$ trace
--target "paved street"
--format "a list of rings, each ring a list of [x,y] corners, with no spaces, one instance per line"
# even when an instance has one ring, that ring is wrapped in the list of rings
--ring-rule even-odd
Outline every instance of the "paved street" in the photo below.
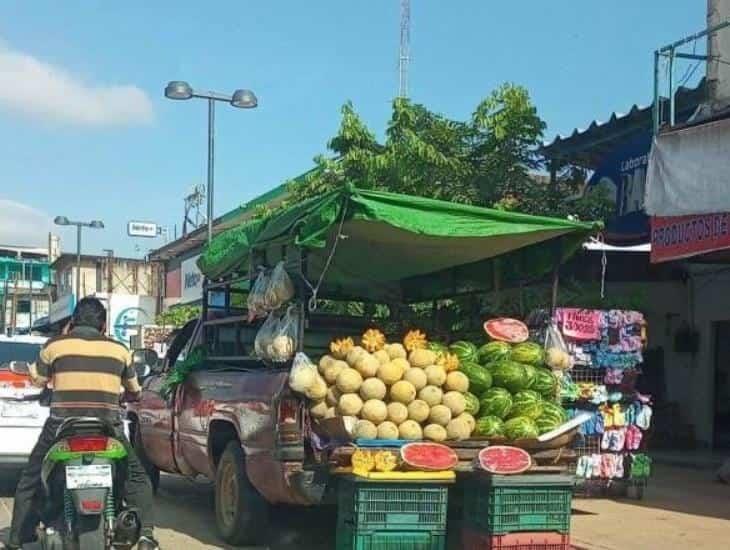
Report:
[[[694,550],[726,548],[730,528],[730,486],[714,483],[711,471],[659,467],[644,501],[596,499],[592,500],[576,499],[574,508],[572,540],[578,548],[589,550],[677,550],[690,548]],[[158,513],[159,536],[164,549],[181,548],[193,550],[227,548],[218,541],[215,532],[211,486],[205,483],[197,483],[175,478],[165,478],[158,496]],[[268,547],[274,550],[331,550],[334,546],[334,510],[276,509]],[[5,479],[0,494],[0,531],[4,537],[12,508],[11,481]]]

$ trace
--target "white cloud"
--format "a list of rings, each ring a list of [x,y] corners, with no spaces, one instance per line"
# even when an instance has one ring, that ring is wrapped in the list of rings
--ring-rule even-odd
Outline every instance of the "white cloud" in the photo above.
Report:
[[[0,198],[0,245],[33,246],[47,246],[48,233],[52,226],[52,221],[46,213],[19,202]]]
[[[95,85],[86,83],[63,68],[47,63],[27,54],[9,49],[0,44],[0,108],[45,120],[91,126],[126,125],[150,122],[154,118],[151,100],[140,88],[130,85]]]

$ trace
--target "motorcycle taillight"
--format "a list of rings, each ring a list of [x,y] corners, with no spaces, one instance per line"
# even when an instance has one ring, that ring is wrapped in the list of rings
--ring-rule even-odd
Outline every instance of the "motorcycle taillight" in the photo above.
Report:
[[[67,439],[70,452],[78,452],[82,453],[87,452],[99,452],[107,450],[108,439],[107,437],[97,436],[77,436]]]

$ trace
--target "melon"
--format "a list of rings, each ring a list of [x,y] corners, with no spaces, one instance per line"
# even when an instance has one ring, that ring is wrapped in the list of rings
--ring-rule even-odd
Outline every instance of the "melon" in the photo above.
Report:
[[[464,394],[465,402],[465,411],[473,416],[475,416],[479,413],[480,405],[478,397],[472,393],[467,392]]]
[[[359,346],[354,346],[347,354],[345,359],[349,366],[354,367],[358,359],[363,355],[368,353],[363,347]]]
[[[402,379],[404,372],[403,367],[392,361],[380,366],[377,372],[377,377],[387,385],[391,385]]]
[[[470,362],[465,362],[460,367],[460,371],[469,379],[469,387],[472,392],[478,395],[480,395],[492,386],[493,382],[493,377],[491,372],[484,367],[476,363]]]
[[[310,413],[313,418],[319,419],[324,418],[326,414],[329,407],[325,401],[320,401],[310,407]]]
[[[329,366],[324,369],[323,376],[326,382],[331,385],[336,383],[337,378],[342,371],[348,367],[344,362],[340,361],[333,361]]]
[[[427,377],[428,384],[434,386],[440,387],[446,382],[447,376],[446,371],[441,367],[437,365],[430,365],[425,368],[424,371]]]
[[[527,326],[519,320],[508,318],[497,318],[485,322],[483,327],[488,336],[493,340],[501,341],[514,344],[525,342],[529,337],[529,331]]]
[[[461,419],[465,421],[470,427],[471,432],[474,432],[476,425],[476,420],[474,416],[468,413],[464,412],[456,417],[456,419]]]
[[[446,381],[444,386],[446,390],[451,391],[457,391],[464,394],[469,390],[469,380],[467,376],[462,372],[458,371],[453,371],[447,374]]]
[[[449,346],[449,352],[457,356],[461,364],[467,362],[473,362],[477,360],[478,349],[475,345],[469,342],[463,341],[458,341]]]
[[[387,419],[397,425],[399,425],[408,419],[409,414],[407,406],[402,403],[395,402],[387,404],[388,415]]]
[[[357,416],[360,412],[363,406],[363,403],[359,395],[352,393],[346,393],[341,396],[338,405],[338,412],[343,415],[348,416]]]
[[[523,366],[518,363],[510,361],[505,361],[495,365],[491,371],[493,382],[495,386],[505,388],[511,393],[515,393],[526,388],[527,380],[527,375]]]
[[[436,471],[450,470],[456,467],[459,461],[458,457],[455,451],[449,447],[438,443],[422,442],[405,444],[400,450],[401,458],[410,468],[415,470]]]
[[[450,409],[453,417],[457,416],[461,414],[465,411],[466,406],[466,402],[463,394],[456,391],[450,391],[445,393],[442,400],[442,404]]]
[[[558,382],[556,377],[550,370],[543,368],[537,368],[535,379],[531,387],[531,389],[537,392],[545,398],[554,398],[557,390]]]
[[[504,423],[504,433],[508,440],[529,439],[534,439],[538,437],[539,432],[534,420],[526,417],[515,417],[508,420]]]
[[[512,348],[507,342],[494,341],[486,344],[479,348],[477,355],[477,359],[480,364],[484,365],[501,361],[509,358]]]
[[[398,343],[394,343],[392,344],[386,344],[384,349],[388,354],[391,360],[398,358],[407,358],[407,352],[405,348],[402,344]]]
[[[293,369],[289,377],[289,386],[295,391],[301,393],[305,392],[314,384],[316,379],[319,375],[317,369],[312,365],[303,365],[301,368]]]
[[[412,367],[411,366],[407,359],[403,358],[396,358],[391,361],[391,362],[401,368],[402,371],[404,372],[410,369]]]
[[[327,389],[327,393],[325,399],[328,406],[333,407],[337,405],[342,394],[336,387],[337,386],[333,386]]]
[[[419,423],[412,420],[406,420],[398,427],[398,431],[400,439],[407,440],[418,440],[422,439],[423,435],[422,429]]]
[[[430,365],[435,364],[437,357],[436,353],[427,349],[416,349],[410,353],[408,360],[411,366],[420,368],[424,368]]]
[[[324,418],[327,419],[335,418],[337,415],[337,410],[335,406],[330,406],[332,407],[329,407],[326,413]]]
[[[370,399],[364,403],[360,414],[363,419],[368,420],[377,425],[385,421],[388,415],[387,406],[383,401],[375,399]]]
[[[344,393],[353,393],[358,391],[363,381],[362,377],[358,371],[352,368],[346,368],[340,372],[336,379],[336,385],[339,390]]]
[[[447,406],[443,405],[436,405],[430,409],[429,418],[429,422],[441,425],[445,427],[451,421],[452,417],[452,412]]]
[[[361,375],[365,379],[373,377],[377,374],[378,369],[380,366],[380,361],[371,354],[366,352],[358,357],[355,362],[354,367]]]
[[[408,418],[417,422],[424,422],[429,416],[430,412],[430,408],[427,402],[417,399],[408,405],[407,409],[408,411]]]
[[[378,434],[377,426],[368,420],[358,420],[355,425],[353,429],[352,437],[355,439],[376,439]]]
[[[526,380],[524,389],[531,389],[537,377],[537,368],[530,364],[519,363],[522,365],[525,372]]]
[[[409,382],[401,380],[391,386],[390,395],[391,400],[402,403],[406,405],[413,401],[416,397],[416,388]]]
[[[482,395],[480,402],[480,414],[486,416],[495,416],[501,419],[506,418],[512,407],[512,396],[505,388],[491,388]]]
[[[377,439],[393,440],[398,439],[399,435],[398,425],[397,427],[393,422],[385,421],[377,426]]]
[[[513,403],[512,408],[509,414],[510,417],[526,417],[534,420],[541,416],[543,411],[543,401],[541,397],[537,392],[530,390],[523,390],[513,395]]]
[[[447,437],[449,439],[458,441],[470,438],[472,430],[468,422],[464,419],[452,419],[446,427]]]
[[[438,387],[432,385],[428,385],[421,390],[418,394],[419,399],[426,402],[430,406],[434,406],[440,404],[442,400],[443,396],[442,390]]]
[[[544,362],[545,359],[544,348],[540,345],[533,342],[526,342],[515,345],[511,350],[510,359],[519,363],[528,364],[535,366],[541,366]]]
[[[328,389],[327,385],[324,379],[315,371],[315,377],[314,382],[304,393],[306,397],[312,400],[317,401],[325,399]]]
[[[391,358],[388,354],[388,352],[383,349],[383,350],[376,351],[373,355],[378,361],[380,364],[384,364],[390,362]]]
[[[320,374],[324,375],[325,369],[337,360],[329,355],[325,355],[320,358],[318,365],[319,370]]]
[[[406,371],[403,376],[403,380],[410,382],[414,386],[417,391],[419,391],[425,387],[428,383],[426,374],[423,369],[417,368],[411,368]]]
[[[488,416],[484,416],[477,419],[475,429],[475,434],[479,436],[490,438],[504,436],[504,423],[500,417],[490,415]]]
[[[423,434],[424,438],[431,441],[440,442],[447,440],[447,433],[446,429],[442,426],[437,424],[428,424],[423,430]]]
[[[371,378],[364,380],[359,390],[361,397],[366,400],[371,399],[378,399],[383,400],[387,393],[387,388],[383,381],[377,378]]]
[[[532,467],[532,461],[528,452],[520,448],[509,446],[498,446],[490,446],[481,450],[475,460],[477,467],[492,474],[503,475],[511,475],[523,473]]]

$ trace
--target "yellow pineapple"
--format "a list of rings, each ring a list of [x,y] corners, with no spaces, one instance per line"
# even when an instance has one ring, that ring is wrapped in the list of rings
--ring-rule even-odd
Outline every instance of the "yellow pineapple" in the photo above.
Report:
[[[352,338],[348,337],[344,338],[335,340],[330,343],[330,351],[333,356],[337,359],[341,360],[345,359],[354,346],[354,342]]]
[[[369,329],[362,335],[362,345],[368,352],[373,353],[384,348],[386,341],[385,335],[380,331],[376,329]]]
[[[427,347],[427,337],[422,331],[418,330],[411,330],[405,335],[403,343],[407,351],[411,352],[417,349],[423,349]]]

